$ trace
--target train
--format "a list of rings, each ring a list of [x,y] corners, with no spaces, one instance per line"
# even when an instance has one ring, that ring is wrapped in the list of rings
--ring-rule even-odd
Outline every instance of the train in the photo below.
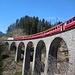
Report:
[[[19,40],[28,40],[40,38],[48,36],[54,34],[64,31],[68,29],[70,29],[75,26],[75,16],[71,18],[63,23],[60,24],[48,29],[49,30],[45,30],[45,31],[34,34],[26,36],[16,37],[15,36],[12,40],[18,41]],[[10,39],[9,38],[9,40],[10,40]]]

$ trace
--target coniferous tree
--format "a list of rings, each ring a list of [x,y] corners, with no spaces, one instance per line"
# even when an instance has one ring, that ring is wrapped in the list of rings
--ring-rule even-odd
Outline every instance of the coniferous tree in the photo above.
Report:
[[[19,28],[19,19],[17,19],[16,22],[16,28]]]
[[[52,26],[51,22],[45,21],[45,19],[39,20],[39,18],[34,16],[35,17],[31,17],[27,15],[24,17],[19,18],[21,19],[17,19],[15,23],[11,24],[8,28],[7,32],[11,32],[17,28],[20,28],[24,30],[27,35],[29,35],[37,33],[48,29],[52,27]],[[56,23],[53,25],[57,25],[61,23],[60,21]]]

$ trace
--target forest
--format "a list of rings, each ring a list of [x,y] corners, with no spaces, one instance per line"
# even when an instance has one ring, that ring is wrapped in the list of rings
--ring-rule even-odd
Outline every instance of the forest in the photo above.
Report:
[[[8,33],[13,31],[18,28],[19,28],[23,29],[27,36],[28,35],[29,35],[37,33],[48,29],[52,27],[61,23],[63,22],[60,22],[60,21],[54,24],[51,24],[51,21],[49,22],[43,18],[43,19],[40,20],[39,18],[34,16],[32,17],[31,17],[27,15],[23,17],[22,16],[19,20],[18,18],[15,23],[13,23],[8,27],[7,32]]]
[[[4,38],[11,36],[9,33],[14,31],[18,29],[19,29],[21,29],[25,32],[23,33],[26,33],[26,35],[29,35],[41,32],[46,30],[52,27],[61,23],[63,22],[58,21],[57,23],[51,24],[51,22],[44,19],[41,19],[41,20],[37,17],[33,16],[35,17],[31,17],[27,15],[23,17],[21,17],[21,18],[16,20],[15,23],[10,24],[7,30],[7,35],[3,35],[6,37]],[[5,51],[7,50],[4,46],[2,42],[0,42],[0,75],[3,73],[3,60],[4,60],[3,57],[3,55],[4,57],[6,53],[6,55],[10,54],[9,51]],[[19,33],[20,33],[19,30],[18,31],[17,35]],[[6,68],[8,67],[4,67],[4,69]],[[16,33],[12,33],[15,34],[16,35]],[[6,64],[8,63],[6,60],[7,63]],[[12,36],[13,38],[13,35]],[[22,35],[20,35],[20,36],[21,36]],[[8,60],[8,59],[7,58],[7,60]],[[11,60],[11,59],[10,58],[10,60]],[[12,67],[11,66],[11,68],[12,68]],[[10,72],[10,71],[9,70],[9,72]],[[15,73],[15,75],[16,75],[16,74]],[[5,61],[4,61],[4,62],[5,62]]]

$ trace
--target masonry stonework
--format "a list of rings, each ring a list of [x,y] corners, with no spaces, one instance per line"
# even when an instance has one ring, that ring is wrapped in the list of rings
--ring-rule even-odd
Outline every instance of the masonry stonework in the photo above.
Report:
[[[70,30],[57,34],[51,36],[47,36],[48,37],[38,38],[38,39],[32,39],[32,40],[21,40],[21,41],[4,41],[9,43],[9,50],[10,50],[10,47],[12,43],[15,42],[16,43],[16,55],[15,55],[15,61],[17,61],[19,55],[18,55],[18,47],[20,43],[23,42],[25,46],[25,49],[24,49],[24,60],[23,61],[22,75],[26,75],[26,73],[25,73],[26,71],[25,71],[25,67],[26,67],[26,61],[28,60],[26,59],[26,52],[27,52],[27,49],[26,48],[27,48],[27,45],[29,42],[32,42],[34,47],[33,64],[32,64],[32,73],[34,75],[34,68],[35,68],[36,48],[39,41],[43,41],[45,44],[46,45],[46,59],[45,59],[45,68],[44,68],[45,70],[44,70],[44,74],[47,75],[47,70],[48,70],[48,56],[49,56],[49,50],[50,50],[50,47],[54,39],[56,39],[56,38],[60,38],[65,41],[66,44],[68,49],[68,52],[69,52],[69,63],[74,65],[71,66],[73,68],[74,71],[73,72],[75,73],[75,29]],[[26,59],[26,60],[25,59]]]

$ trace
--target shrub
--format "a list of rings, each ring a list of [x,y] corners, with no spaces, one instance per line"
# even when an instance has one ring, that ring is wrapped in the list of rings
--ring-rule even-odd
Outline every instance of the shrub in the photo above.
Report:
[[[2,55],[1,55],[3,47],[3,45],[0,41],[0,75],[1,75],[3,70],[2,69],[3,64],[2,59]]]

